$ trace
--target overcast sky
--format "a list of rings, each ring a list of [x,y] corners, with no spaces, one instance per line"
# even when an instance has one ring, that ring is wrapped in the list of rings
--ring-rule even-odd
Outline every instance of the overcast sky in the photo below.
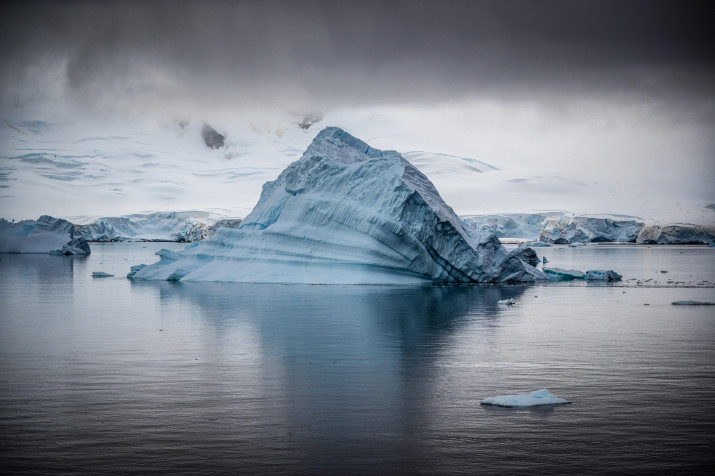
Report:
[[[567,171],[578,181],[588,177],[607,182],[625,181],[622,187],[665,188],[675,201],[680,194],[694,202],[715,202],[715,138],[715,60],[712,46],[712,19],[705,2],[642,0],[425,1],[313,0],[289,1],[150,1],[92,2],[24,0],[0,5],[0,84],[2,115],[29,118],[192,117],[223,121],[236,117],[287,112],[297,114],[338,111],[341,118],[350,117],[349,110],[390,112],[392,121],[404,121],[402,141],[415,140],[413,149],[430,146],[434,151],[471,154],[500,166],[513,161],[532,164],[534,169]]]
[[[573,97],[603,97],[618,101],[649,102],[698,120],[712,120],[715,71],[711,41],[712,23],[703,2],[642,0],[486,1],[371,1],[367,0],[196,2],[156,1],[120,2],[24,1],[13,4],[3,3],[1,16],[2,86],[3,107],[32,106],[49,99],[94,107],[100,110],[117,107],[173,112],[172,108],[232,109],[251,106],[306,110],[370,104],[429,102],[480,97],[559,104]]]

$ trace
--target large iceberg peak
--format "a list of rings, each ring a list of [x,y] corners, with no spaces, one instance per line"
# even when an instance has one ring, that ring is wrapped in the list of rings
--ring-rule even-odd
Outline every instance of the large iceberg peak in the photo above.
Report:
[[[300,159],[286,168],[277,179],[264,185],[259,202],[238,228],[222,230],[213,237],[176,254],[161,253],[161,261],[136,272],[134,278],[179,280],[345,284],[533,281],[547,277],[506,250],[493,234],[480,232],[464,222],[444,202],[431,182],[397,152],[377,150],[339,128],[328,127],[318,134]]]
[[[318,155],[325,155],[334,161],[348,165],[354,163],[363,161],[378,157],[387,156],[395,156],[400,155],[394,151],[382,151],[371,147],[363,141],[351,135],[339,127],[330,126],[325,128],[320,132],[316,136],[310,145],[306,150],[302,158]]]

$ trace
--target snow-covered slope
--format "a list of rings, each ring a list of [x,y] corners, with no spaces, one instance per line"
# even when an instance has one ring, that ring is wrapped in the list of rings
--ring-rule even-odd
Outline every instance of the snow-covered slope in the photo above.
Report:
[[[296,126],[287,129],[279,136],[276,130],[255,132],[248,123],[231,124],[229,132],[215,124],[216,129],[225,134],[224,147],[209,148],[201,135],[202,123],[198,121],[161,124],[156,123],[116,124],[48,123],[40,121],[11,122],[0,121],[0,216],[17,220],[45,214],[64,217],[114,217],[159,211],[183,211],[196,210],[213,211],[226,217],[245,216],[258,199],[262,184],[275,178],[281,170],[299,157],[316,132],[305,131]]]
[[[443,200],[427,177],[396,152],[378,150],[338,128],[330,127],[320,132],[300,159],[284,170],[276,180],[265,184],[258,204],[237,229],[222,229],[213,238],[191,245],[179,253],[164,251],[159,253],[161,260],[136,272],[133,278],[173,280],[350,284],[449,282],[485,282],[532,281],[546,278],[541,272],[506,251],[494,235],[478,231],[461,220]]]
[[[86,241],[77,233],[73,224],[65,220],[43,215],[37,220],[26,220],[18,222],[11,222],[0,218],[0,253],[30,253],[74,255],[85,255],[90,254],[90,248]]]
[[[19,220],[47,214],[74,221],[70,217],[113,217],[152,212],[201,210],[214,212],[225,217],[244,217],[253,208],[266,181],[274,180],[283,169],[298,159],[317,133],[319,124],[328,122],[365,139],[376,148],[397,150],[432,181],[443,197],[460,215],[539,214],[546,210],[567,210],[581,215],[605,212],[648,217],[659,223],[691,222],[711,226],[715,219],[714,200],[694,192],[692,196],[648,182],[636,186],[621,177],[618,168],[605,169],[599,178],[594,175],[593,165],[576,159],[570,168],[563,168],[564,156],[554,163],[541,147],[512,147],[514,140],[494,141],[492,135],[509,134],[508,124],[473,123],[450,118],[451,107],[428,115],[385,108],[371,108],[329,111],[318,125],[287,114],[271,114],[261,118],[250,114],[173,121],[152,117],[121,117],[97,120],[79,115],[50,117],[38,121],[28,112],[26,117],[3,117],[0,121],[0,217]],[[202,134],[205,119],[223,140],[208,146]],[[513,227],[500,219],[496,231]]]

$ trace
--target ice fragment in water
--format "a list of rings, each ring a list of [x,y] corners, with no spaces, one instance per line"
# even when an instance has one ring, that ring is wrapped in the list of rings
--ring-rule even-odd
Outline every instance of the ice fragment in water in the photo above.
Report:
[[[549,276],[549,279],[553,281],[568,281],[576,279],[586,279],[586,275],[583,271],[575,270],[569,270],[558,268],[543,268],[543,272]]]
[[[567,404],[572,402],[555,396],[547,389],[542,389],[526,394],[520,394],[496,396],[483,399],[480,403],[482,405],[489,405],[505,407],[526,407],[544,405]]]
[[[622,276],[614,271],[612,270],[586,270],[586,279],[589,280],[612,281],[617,281],[621,280]]]

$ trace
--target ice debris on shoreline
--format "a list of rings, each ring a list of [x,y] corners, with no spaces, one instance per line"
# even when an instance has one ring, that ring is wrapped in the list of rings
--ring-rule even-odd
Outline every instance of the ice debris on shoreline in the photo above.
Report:
[[[436,282],[530,282],[547,279],[546,275],[507,251],[493,234],[479,231],[462,220],[446,205],[429,179],[395,151],[378,150],[338,128],[328,127],[318,134],[301,158],[286,168],[276,180],[265,184],[259,202],[237,229],[221,229],[214,237],[191,245],[179,253],[163,250],[157,253],[161,261],[131,273],[134,279],[271,283],[344,284],[398,284]]]
[[[505,407],[527,407],[545,405],[568,404],[573,402],[555,396],[547,389],[541,389],[530,393],[522,394],[504,395],[486,398],[479,403],[482,405],[487,405]]]
[[[88,255],[91,251],[88,243],[76,230],[73,224],[65,220],[44,215],[35,220],[25,220],[17,222],[10,222],[4,219],[0,219],[0,253],[27,253],[65,255]]]

